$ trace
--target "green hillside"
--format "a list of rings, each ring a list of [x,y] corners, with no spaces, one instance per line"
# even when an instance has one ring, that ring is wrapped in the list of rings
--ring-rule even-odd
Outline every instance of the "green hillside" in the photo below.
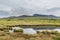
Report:
[[[20,18],[0,18],[0,27],[4,27],[8,25],[10,26],[17,25],[60,25],[60,19],[59,18],[53,19],[53,18],[41,17],[22,17]]]

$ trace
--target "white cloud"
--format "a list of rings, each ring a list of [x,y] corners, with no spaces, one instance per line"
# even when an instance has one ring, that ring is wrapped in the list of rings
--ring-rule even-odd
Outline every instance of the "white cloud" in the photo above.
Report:
[[[11,11],[12,9],[12,8],[6,5],[0,5],[0,10],[5,11]]]
[[[58,9],[55,11],[56,10],[52,11],[47,11],[53,8],[60,8],[60,4],[60,0],[0,0],[0,6],[1,6],[0,9],[0,10],[9,11],[10,11],[15,8],[20,11],[17,11],[17,13],[11,13],[11,15],[16,15],[29,14],[30,15],[35,13],[46,14],[51,14],[60,16],[60,9],[58,11]],[[23,10],[25,11],[23,11],[19,8],[22,8],[20,7],[25,8]],[[4,5],[4,7],[2,6],[1,5]],[[31,12],[31,10],[32,10],[32,11]]]

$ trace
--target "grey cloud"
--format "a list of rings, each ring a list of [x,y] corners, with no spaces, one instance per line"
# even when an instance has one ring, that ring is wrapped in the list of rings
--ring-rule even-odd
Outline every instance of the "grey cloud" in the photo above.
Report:
[[[11,16],[16,15],[23,15],[24,14],[31,15],[35,13],[42,14],[51,14],[56,15],[60,14],[60,5],[59,7],[60,3],[60,0],[0,0],[0,5],[8,6],[12,8],[11,13],[8,13],[8,15],[13,15]]]

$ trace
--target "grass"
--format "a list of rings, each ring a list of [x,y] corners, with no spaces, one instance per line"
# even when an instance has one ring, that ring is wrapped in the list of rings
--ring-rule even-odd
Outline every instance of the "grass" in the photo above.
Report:
[[[46,30],[45,33],[40,32],[40,33],[34,34],[34,35],[27,35],[27,34],[24,34],[20,32],[15,32],[15,33],[8,34],[8,33],[4,32],[4,34],[2,34],[1,32],[0,33],[2,36],[0,36],[0,40],[60,40],[60,33],[56,33],[54,32],[54,34],[51,33],[50,34],[46,33]],[[4,35],[4,36],[3,36]]]
[[[5,31],[5,30],[1,31],[0,32],[0,40],[60,40],[60,33],[55,31],[50,32],[46,31],[41,32],[37,32],[37,34],[31,35],[33,34],[29,35],[31,34],[27,35],[29,34],[23,34],[23,32],[19,31],[19,30],[12,33],[6,32]]]
[[[1,39],[0,37],[1,40],[53,40],[53,38],[51,36],[42,34],[40,36],[39,34],[35,36],[33,35],[21,34],[23,33],[18,32],[17,33],[7,34],[6,32],[6,35],[1,37],[0,35]],[[43,38],[44,39],[42,39],[42,38]]]
[[[17,25],[45,25],[43,24],[47,25],[49,24],[52,25],[60,25],[60,19],[46,19],[48,18],[43,19],[39,17],[28,17],[26,18],[1,18],[0,21],[0,27],[4,27],[8,25],[10,26]]]
[[[43,24],[48,25],[48,24],[55,25],[60,25],[60,19],[46,19],[48,18],[43,19],[40,17],[29,17],[25,18],[1,18],[0,20],[0,30],[4,30],[2,29],[1,28],[5,28],[7,26],[20,25],[42,25],[40,24],[45,25]],[[30,35],[24,34],[20,32],[10,33],[12,34],[4,32],[0,32],[0,40],[60,40],[60,33],[52,32],[53,33],[47,32],[45,32],[39,33],[39,31],[37,35]],[[44,27],[45,27],[45,26],[44,25]]]

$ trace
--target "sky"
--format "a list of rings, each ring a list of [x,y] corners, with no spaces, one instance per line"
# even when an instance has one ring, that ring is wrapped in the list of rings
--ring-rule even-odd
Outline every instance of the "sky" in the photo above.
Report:
[[[26,15],[39,14],[54,15],[59,16],[60,16],[60,0],[0,0],[0,17],[4,17],[13,16]]]

